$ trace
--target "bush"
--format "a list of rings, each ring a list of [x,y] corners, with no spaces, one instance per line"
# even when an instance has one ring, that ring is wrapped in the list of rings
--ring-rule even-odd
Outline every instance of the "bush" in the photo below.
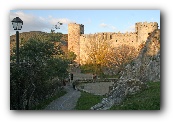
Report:
[[[82,73],[94,73],[95,71],[95,66],[92,64],[83,64],[85,65],[81,65],[80,68]]]
[[[31,109],[32,106],[38,104],[45,99],[52,96],[53,95],[59,91],[60,91],[61,81],[63,79],[68,75],[67,69],[68,65],[67,61],[61,58],[61,55],[64,55],[59,47],[55,47],[53,43],[48,41],[39,41],[32,39],[30,39],[30,40],[20,47],[20,63],[16,65],[16,56],[14,55],[11,56],[10,73],[10,109],[19,110],[27,109]],[[51,81],[54,77],[58,77],[56,81]]]

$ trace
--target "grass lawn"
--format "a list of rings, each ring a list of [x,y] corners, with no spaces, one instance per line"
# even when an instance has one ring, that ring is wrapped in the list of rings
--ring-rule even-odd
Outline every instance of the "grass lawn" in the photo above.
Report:
[[[58,94],[50,98],[43,101],[43,102],[32,108],[32,110],[41,110],[45,109],[48,104],[49,104],[54,100],[66,94],[67,92],[63,90],[61,91],[60,91],[57,93]]]
[[[121,104],[117,106],[113,106],[110,110],[160,110],[160,82],[148,82],[149,88],[141,92],[134,95],[129,95]],[[77,110],[90,110],[91,107],[98,103],[102,101],[103,96],[97,96],[89,93],[83,92],[81,92],[81,97],[79,99],[75,108]]]
[[[75,108],[75,110],[90,110],[91,107],[98,103],[102,100],[103,96],[94,95],[86,92],[81,92],[81,95],[79,99],[78,100],[77,104]]]
[[[127,96],[127,97],[121,104],[117,106],[113,106],[110,110],[160,110],[160,82],[148,82],[149,88],[137,94],[133,95],[131,95]]]

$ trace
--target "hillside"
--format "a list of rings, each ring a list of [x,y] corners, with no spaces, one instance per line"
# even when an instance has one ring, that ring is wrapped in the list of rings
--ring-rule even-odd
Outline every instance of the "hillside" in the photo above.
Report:
[[[44,34],[48,34],[48,35],[52,33],[48,33],[39,31],[29,31],[31,32],[27,32],[19,33],[19,41],[20,43],[25,41],[29,41],[28,40],[33,37],[38,37],[43,34],[44,36]],[[62,44],[62,50],[66,52],[68,48],[68,34],[62,34],[61,42]],[[16,35],[11,35],[10,38],[10,53],[12,53],[12,48],[15,47],[16,43]]]
[[[35,36],[35,35],[42,34],[47,34],[45,32],[39,31],[31,31],[29,32],[25,32],[19,33],[19,37],[21,41],[23,38],[28,39]],[[63,34],[61,40],[62,40],[67,42],[68,40],[68,34]],[[11,35],[10,38],[10,42],[15,42],[16,40],[16,36],[15,35]],[[48,34],[49,34],[49,33],[48,32]]]

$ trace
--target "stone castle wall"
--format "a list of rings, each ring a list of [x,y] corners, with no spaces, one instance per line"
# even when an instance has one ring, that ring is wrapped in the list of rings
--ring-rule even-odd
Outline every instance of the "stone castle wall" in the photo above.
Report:
[[[121,32],[116,33],[112,32],[99,33],[91,34],[84,34],[84,25],[81,24],[71,23],[68,25],[68,50],[75,52],[75,53],[77,56],[77,57],[76,61],[81,64],[85,63],[85,62],[87,59],[87,49],[90,41],[91,42],[93,40],[98,41],[96,40],[111,42],[110,45],[110,47],[117,47],[124,44],[131,46],[134,46],[136,49],[141,43],[145,43],[149,34],[151,34],[154,30],[158,29],[158,23],[156,22],[149,22],[151,23],[144,22],[140,22],[135,24],[135,32],[119,33]]]
[[[129,32],[125,33],[103,33],[87,34],[82,34],[80,37],[80,64],[85,64],[88,57],[87,58],[87,53],[88,47],[85,46],[89,46],[91,44],[90,42],[99,40],[100,41],[105,41],[110,43],[110,47],[117,47],[123,44],[136,47],[137,46],[139,46],[139,42],[137,42],[137,34],[134,32],[127,33]]]
[[[151,23],[143,22],[137,22],[139,23],[135,23],[135,31],[133,32],[119,33],[121,32],[109,32],[90,34],[84,34],[84,25],[81,24],[71,23],[68,25],[68,34],[63,34],[62,40],[67,41],[68,41],[68,50],[72,51],[77,55],[76,62],[81,64],[85,64],[87,60],[88,56],[87,54],[88,52],[88,46],[89,46],[91,41],[97,41],[97,40],[101,41],[105,41],[110,43],[110,47],[116,47],[120,46],[124,44],[131,46],[133,46],[137,48],[141,43],[145,43],[147,39],[147,38],[153,31],[158,29],[158,23],[156,22],[149,22]],[[28,39],[36,35],[45,32],[36,31],[32,31],[30,32],[26,32],[20,33],[20,40],[24,39]],[[15,35],[11,35],[13,36],[10,36],[10,46],[13,45],[15,45],[15,41],[16,39]]]

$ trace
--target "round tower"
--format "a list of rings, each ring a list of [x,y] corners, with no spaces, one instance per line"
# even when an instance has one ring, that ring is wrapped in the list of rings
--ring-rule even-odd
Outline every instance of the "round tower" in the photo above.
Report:
[[[140,44],[141,43],[146,41],[148,36],[149,36],[149,33],[151,33],[155,30],[158,29],[158,23],[156,22],[149,22],[151,23],[143,22],[144,23],[138,22],[140,23],[136,23],[135,26],[135,32],[136,30],[138,37],[137,35],[137,40]]]
[[[84,25],[81,24],[71,23],[69,24],[68,25],[68,50],[74,52],[77,56],[75,61],[78,63],[80,63],[80,35],[83,34],[84,34]]]

